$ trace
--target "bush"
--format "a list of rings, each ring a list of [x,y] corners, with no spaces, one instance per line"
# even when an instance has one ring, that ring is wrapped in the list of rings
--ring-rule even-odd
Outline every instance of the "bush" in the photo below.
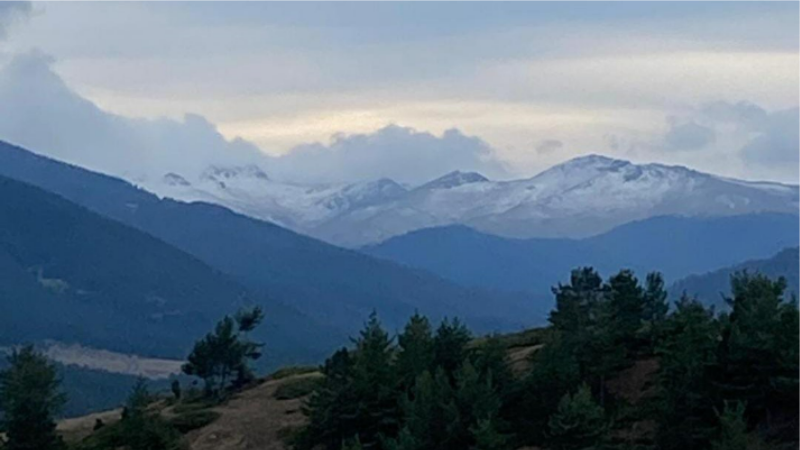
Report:
[[[315,366],[289,366],[278,369],[267,377],[268,380],[278,380],[294,376],[303,375],[318,372],[319,368]]]
[[[173,411],[176,415],[180,415],[185,414],[206,410],[215,406],[218,405],[218,402],[207,399],[195,399],[197,400],[187,401],[185,400],[179,403],[174,406]]]
[[[274,394],[274,398],[278,400],[285,400],[296,399],[311,394],[320,384],[323,377],[320,375],[313,375],[287,380],[278,386]]]
[[[183,434],[188,433],[188,432],[208,425],[218,419],[220,415],[217,411],[203,410],[201,411],[194,411],[181,414],[169,420],[170,425]]]

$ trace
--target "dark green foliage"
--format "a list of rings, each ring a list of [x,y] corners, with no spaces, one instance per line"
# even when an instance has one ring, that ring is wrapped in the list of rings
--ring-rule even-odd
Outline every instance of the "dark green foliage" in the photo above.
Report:
[[[170,388],[175,400],[180,400],[181,396],[181,386],[179,380],[175,379],[171,382]]]
[[[465,325],[456,318],[449,320],[445,318],[437,329],[433,344],[434,350],[434,367],[441,367],[448,375],[452,375],[460,366],[466,354],[466,347],[472,337],[470,332]]]
[[[594,401],[589,386],[583,384],[574,395],[567,394],[560,400],[557,410],[550,418],[548,424],[548,447],[557,450],[585,450],[602,448],[602,444],[607,427],[604,409]]]
[[[660,371],[658,377],[660,400],[658,414],[660,424],[657,439],[659,447],[666,450],[696,448],[707,444],[713,429],[713,402],[710,372],[715,367],[719,332],[719,328],[712,311],[707,309],[697,301],[684,297],[676,304],[676,308],[665,323],[663,337],[657,349],[657,353],[660,357]]]
[[[499,432],[494,418],[487,418],[478,421],[477,425],[470,429],[472,434],[474,443],[470,448],[473,450],[505,450],[510,448],[508,436]]]
[[[5,432],[7,441],[3,447],[7,450],[60,450],[66,448],[56,433],[54,417],[66,401],[60,390],[60,384],[55,366],[31,346],[26,346],[12,352],[8,358],[9,368],[0,373],[0,393],[1,429]]]
[[[260,323],[262,317],[260,307],[249,310],[239,311],[235,319],[228,316],[224,317],[217,325],[213,333],[208,334],[196,343],[183,368],[183,373],[203,378],[207,395],[212,396],[219,396],[227,386],[228,382],[233,381],[235,386],[240,386],[254,378],[248,363],[260,357],[262,344],[251,342],[247,337],[247,333]]]
[[[798,391],[798,310],[795,302],[786,302],[783,297],[786,284],[784,279],[772,280],[762,275],[734,274],[731,280],[733,297],[728,300],[732,312],[723,323],[722,340],[719,351],[719,368],[715,380],[719,387],[721,399],[729,401],[739,401],[747,405],[749,424],[766,421],[772,432],[797,437],[797,422],[796,418]],[[788,413],[794,423],[777,424],[772,421],[783,421]]]
[[[271,380],[278,380],[292,376],[303,375],[320,371],[320,368],[317,366],[289,366],[278,369],[266,377]]]
[[[323,380],[321,376],[304,376],[287,380],[279,385],[274,392],[274,398],[278,400],[287,400],[294,399],[306,396],[310,394],[320,386]]]
[[[169,420],[168,423],[179,432],[183,434],[193,430],[207,426],[219,418],[220,414],[218,412],[207,410],[200,410],[177,415]]]
[[[434,361],[434,341],[429,320],[425,317],[416,312],[409,320],[403,331],[398,337],[398,348],[396,364],[396,373],[403,387],[408,387],[412,386],[417,377],[426,371],[432,370]]]
[[[734,407],[731,403],[726,402],[723,412],[719,416],[719,429],[717,438],[712,443],[711,449],[716,450],[748,450],[748,445],[747,426],[744,415],[745,407],[741,402],[737,402]]]

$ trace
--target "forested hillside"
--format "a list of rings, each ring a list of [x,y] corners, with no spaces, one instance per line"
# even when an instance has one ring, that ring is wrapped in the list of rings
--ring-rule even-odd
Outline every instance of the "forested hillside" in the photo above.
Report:
[[[354,251],[342,249],[295,233],[272,224],[234,213],[222,207],[201,203],[185,203],[157,197],[126,182],[40,156],[0,141],[0,174],[38,186],[103,215],[150,234],[196,257],[276,304],[283,304],[299,311],[312,321],[287,319],[279,324],[303,336],[299,342],[316,343],[326,350],[331,343],[329,329],[344,330],[345,335],[356,330],[364,316],[374,309],[381,312],[390,326],[399,327],[406,316],[419,309],[435,318],[457,314],[477,329],[486,330],[516,329],[532,321],[543,321],[546,308],[531,307],[526,297],[465,288],[423,271],[408,269],[394,263],[378,260]],[[495,306],[487,311],[486,303]]]

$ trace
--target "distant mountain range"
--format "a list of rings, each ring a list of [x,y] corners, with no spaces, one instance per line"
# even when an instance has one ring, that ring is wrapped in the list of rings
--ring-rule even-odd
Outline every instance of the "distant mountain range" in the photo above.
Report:
[[[289,363],[293,359],[305,361],[322,355],[346,341],[348,335],[356,331],[371,311],[377,310],[389,328],[398,328],[415,309],[434,317],[459,316],[480,331],[516,329],[520,326],[541,323],[546,312],[523,296],[463,287],[427,272],[376,259],[355,251],[343,249],[231,211],[223,207],[204,203],[188,203],[160,198],[126,182],[40,156],[15,146],[0,142],[0,175],[25,182],[60,195],[67,200],[138,231],[137,236],[146,233],[198,263],[204,263],[208,275],[190,274],[176,267],[154,265],[152,276],[186,278],[180,283],[190,283],[199,278],[214,279],[210,266],[248,292],[248,297],[265,306],[268,322],[265,326],[270,362]],[[70,245],[71,259],[65,265],[81,265],[82,244],[90,251],[91,232],[81,237],[58,232],[60,218],[52,220],[48,232],[55,245]],[[218,289],[209,289],[207,294],[197,294],[197,305],[214,304],[205,317],[231,312],[236,305]],[[111,252],[94,254],[97,270],[105,269],[100,262],[103,258],[130,259],[128,242],[139,242],[120,231]],[[137,293],[143,312],[153,308],[145,294],[146,283],[142,279],[142,287]],[[99,327],[103,324],[87,316],[85,323],[76,318],[75,326]],[[197,327],[183,330],[186,341],[198,337]],[[176,282],[174,289],[184,286],[186,297],[197,291],[195,287]],[[19,273],[45,263],[35,260],[18,268]],[[34,216],[20,225],[42,230]],[[39,201],[22,202],[35,213]],[[25,297],[19,294],[7,297],[15,304]],[[43,276],[59,278],[45,266]],[[50,258],[43,246],[42,260]],[[184,356],[178,352],[169,352],[173,356]]]
[[[664,274],[668,282],[694,274],[707,272],[750,259],[768,257],[785,248],[798,245],[798,216],[792,214],[764,213],[714,218],[657,217],[627,224],[600,235],[582,239],[513,239],[490,235],[462,226],[441,227],[416,231],[361,250],[368,254],[430,271],[462,284],[487,288],[527,291],[548,297],[549,289],[559,281],[567,281],[571,269],[580,266],[594,266],[605,276],[624,268],[634,269],[641,278],[647,272],[657,270]]]
[[[528,179],[501,182],[491,181],[477,173],[454,172],[417,187],[407,187],[387,179],[355,184],[311,186],[273,181],[260,168],[253,166],[227,168],[211,167],[194,180],[172,172],[161,179],[143,183],[144,187],[160,195],[188,201],[199,200],[224,205],[238,212],[275,223],[338,245],[353,247],[376,243],[414,230],[459,224],[492,234],[515,238],[552,237],[581,238],[605,232],[625,223],[657,216],[715,217],[764,212],[798,213],[798,186],[774,183],[742,181],[703,173],[683,167],[657,164],[638,164],[597,155],[589,155],[565,162]]]
[[[718,311],[728,309],[724,298],[731,295],[730,288],[730,278],[734,273],[745,271],[751,274],[759,273],[774,278],[785,277],[787,284],[786,298],[797,297],[800,290],[800,254],[797,247],[784,250],[769,258],[752,260],[714,271],[698,275],[693,275],[674,283],[670,290],[671,298],[679,298],[683,293],[699,298],[716,307]]]

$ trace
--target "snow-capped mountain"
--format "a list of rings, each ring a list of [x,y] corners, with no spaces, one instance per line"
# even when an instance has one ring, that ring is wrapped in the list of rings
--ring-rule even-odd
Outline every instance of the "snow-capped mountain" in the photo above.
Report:
[[[172,173],[144,187],[161,195],[189,201],[200,200],[221,204],[245,214],[277,223],[336,244],[354,247],[376,242],[417,229],[454,224],[463,224],[490,233],[513,237],[582,237],[600,233],[627,222],[660,215],[711,216],[733,215],[767,211],[798,213],[798,187],[768,182],[749,182],[716,176],[681,167],[658,164],[638,164],[597,155],[576,158],[553,167],[531,178],[511,181],[491,181],[476,173],[453,172],[410,190],[391,180],[385,179],[365,183],[310,186],[273,181],[258,167],[211,167],[194,180]]]

